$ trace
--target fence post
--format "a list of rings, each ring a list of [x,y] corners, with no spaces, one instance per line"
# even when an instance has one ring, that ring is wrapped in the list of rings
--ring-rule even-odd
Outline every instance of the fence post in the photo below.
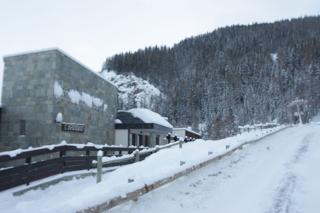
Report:
[[[89,171],[91,167],[90,154],[90,150],[86,150],[86,154],[87,168],[88,172]]]
[[[30,169],[31,162],[32,160],[31,161],[31,156],[29,156],[25,159],[25,163],[28,165],[27,169],[28,167],[27,171],[28,169],[27,176],[27,181],[26,185],[29,185],[30,183],[29,173]]]
[[[61,160],[62,164],[62,168],[61,173],[64,173],[65,169],[65,165],[66,165],[65,161],[65,157],[66,153],[65,146],[64,146],[62,147],[61,148],[61,149],[59,153],[59,156]]]
[[[155,152],[158,152],[160,149],[161,148],[157,145],[155,148]]]
[[[101,182],[102,176],[102,159],[103,153],[100,149],[97,153],[97,171],[96,182],[99,183]]]
[[[179,148],[182,149],[183,143],[183,141],[181,140],[179,140]]]
[[[137,149],[134,153],[135,158],[135,162],[139,162],[140,160],[140,151],[138,150]]]

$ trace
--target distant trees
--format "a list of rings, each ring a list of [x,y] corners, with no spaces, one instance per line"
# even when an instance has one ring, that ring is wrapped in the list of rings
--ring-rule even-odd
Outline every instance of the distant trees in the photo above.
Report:
[[[234,26],[222,28],[209,33],[186,39],[170,48],[166,47],[149,47],[139,51],[119,54],[106,60],[103,69],[114,70],[120,73],[132,72],[136,75],[150,81],[158,87],[166,96],[164,107],[160,109],[160,113],[167,115],[175,126],[191,126],[197,129],[199,124],[206,125],[207,135],[212,138],[220,138],[234,133],[237,125],[249,124],[253,122],[265,122],[275,120],[282,122],[288,122],[290,118],[287,105],[296,98],[307,100],[308,114],[309,118],[318,112],[320,105],[320,16],[281,21],[270,24],[256,24],[248,26]]]

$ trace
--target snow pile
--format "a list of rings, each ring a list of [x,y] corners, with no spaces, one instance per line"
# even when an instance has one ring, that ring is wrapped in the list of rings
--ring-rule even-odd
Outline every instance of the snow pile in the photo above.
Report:
[[[271,53],[270,56],[273,62],[277,62],[278,56],[278,54],[276,53]]]
[[[158,89],[147,81],[132,74],[122,75],[124,74],[117,74],[113,71],[103,71],[101,74],[104,78],[112,83],[117,86],[119,93],[119,98],[123,105],[128,108],[138,107],[153,108],[156,100],[165,96]]]
[[[71,102],[75,104],[79,104],[81,102],[85,103],[87,106],[91,108],[93,106],[99,107],[103,107],[103,110],[106,111],[108,107],[108,105],[104,103],[101,99],[84,92],[80,92],[74,89],[72,89],[66,92]],[[55,81],[54,84],[54,94],[56,98],[59,98],[63,96],[64,95],[64,91],[62,87],[59,83],[60,82]]]
[[[79,103],[81,99],[81,96],[79,92],[75,90],[70,90],[68,93],[68,95],[70,99],[71,102],[76,104],[80,104]]]
[[[56,81],[54,83],[54,93],[55,97],[58,97],[56,98],[63,96],[63,90],[61,85]]]
[[[134,117],[136,117],[140,119],[145,123],[153,123],[168,127],[169,128],[173,128],[173,126],[163,117],[157,113],[152,111],[148,109],[142,108],[135,108],[127,111],[127,112],[131,113]]]
[[[101,183],[96,184],[93,177],[65,182],[61,182],[53,186],[48,188],[44,191],[38,190],[31,191],[20,196],[15,197],[11,195],[13,189],[0,193],[0,204],[2,212],[39,212],[75,212],[104,202],[117,196],[124,196],[128,193],[143,187],[147,184],[151,184],[155,182],[171,176],[179,172],[198,164],[223,154],[249,141],[258,139],[274,131],[281,129],[282,127],[265,130],[259,130],[216,141],[210,141],[198,140],[192,143],[188,143],[184,144],[181,150],[178,145],[168,149],[164,149],[148,157],[143,161],[121,167],[113,172],[104,174]],[[181,167],[180,165],[181,160],[185,162]]]
[[[123,122],[121,120],[117,119],[115,121],[116,124],[121,124]]]
[[[63,116],[61,112],[59,112],[58,114],[57,112],[56,118],[56,122],[61,123],[63,122]]]
[[[319,123],[320,125],[320,112],[318,115],[314,116],[311,120],[311,122],[315,123]]]
[[[84,92],[81,92],[81,93],[75,90],[70,90],[68,93],[68,95],[72,103],[74,103],[79,104],[80,102],[81,101],[85,103],[88,107],[92,107],[94,104],[97,107],[101,107],[103,105],[103,101],[100,99],[96,97],[90,95]]]

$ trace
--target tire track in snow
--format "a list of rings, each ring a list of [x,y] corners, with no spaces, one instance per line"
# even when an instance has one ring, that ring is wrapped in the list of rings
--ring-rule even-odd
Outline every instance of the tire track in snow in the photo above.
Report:
[[[297,189],[298,185],[299,177],[292,171],[295,165],[301,161],[303,157],[307,152],[309,148],[311,141],[311,139],[314,134],[315,133],[312,133],[303,138],[301,146],[299,148],[295,154],[293,158],[286,166],[286,167],[288,171],[284,177],[280,184],[277,188],[276,193],[273,200],[273,203],[270,209],[267,213],[297,213],[299,212],[295,205],[293,201],[292,196]]]

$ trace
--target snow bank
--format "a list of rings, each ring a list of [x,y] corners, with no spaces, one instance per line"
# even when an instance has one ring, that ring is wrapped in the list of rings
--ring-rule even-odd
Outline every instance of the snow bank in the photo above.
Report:
[[[95,178],[90,178],[75,180],[67,182],[62,182],[52,187],[47,188],[45,191],[37,190],[28,192],[21,196],[15,197],[11,195],[13,189],[0,193],[0,204],[3,213],[8,212],[12,213],[25,212],[45,212],[49,213],[60,212],[73,212],[100,204],[117,196],[124,196],[128,193],[155,182],[171,176],[179,172],[198,164],[223,154],[249,141],[255,140],[284,127],[275,127],[277,128],[253,131],[232,137],[216,141],[211,141],[197,140],[192,143],[188,143],[184,144],[182,150],[177,146],[168,149],[164,149],[148,157],[143,161],[121,167],[113,172],[109,173],[103,175],[102,182],[98,184],[95,183]],[[184,165],[180,166],[180,161],[185,161]]]
[[[143,122],[148,123],[153,123],[168,127],[169,128],[173,128],[173,126],[163,117],[159,114],[148,109],[142,108],[135,108],[127,111],[128,112],[132,114],[133,116],[138,118],[142,120]]]
[[[318,115],[314,116],[311,120],[311,122],[318,123],[320,123],[320,112]]]

